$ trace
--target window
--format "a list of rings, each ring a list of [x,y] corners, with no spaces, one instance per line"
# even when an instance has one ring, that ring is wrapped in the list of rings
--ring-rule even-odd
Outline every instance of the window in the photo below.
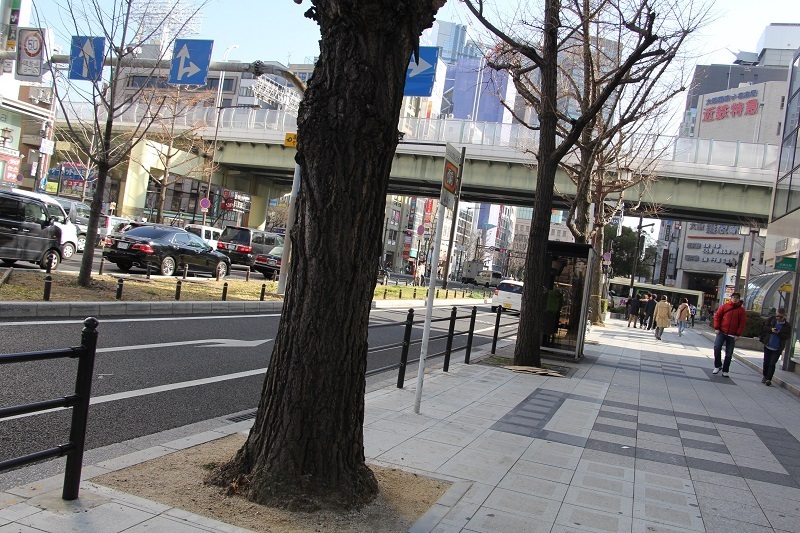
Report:
[[[0,218],[11,220],[21,220],[21,202],[12,198],[0,197]]]
[[[191,235],[187,233],[186,233],[176,233],[173,238],[173,242],[177,243],[175,244],[188,245],[190,241],[189,237]]]
[[[233,78],[227,77],[223,79],[223,83],[222,92],[233,92],[236,80]],[[217,90],[219,86],[219,78],[207,78],[206,89],[211,90]]]
[[[26,202],[24,205],[24,216],[26,222],[42,223],[47,221],[47,215],[44,210],[42,206],[38,204],[30,203]]]

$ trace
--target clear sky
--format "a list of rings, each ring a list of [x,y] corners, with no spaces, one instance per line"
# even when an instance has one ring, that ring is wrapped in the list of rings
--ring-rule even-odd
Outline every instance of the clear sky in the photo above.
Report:
[[[299,5],[292,0],[210,0],[205,8],[202,33],[196,37],[214,39],[213,60],[221,60],[227,47],[238,43],[239,48],[231,51],[228,58],[244,61],[264,60],[299,63],[318,54],[319,31],[316,24],[302,15],[311,6],[308,0]],[[734,56],[725,49],[754,51],[762,31],[771,22],[800,22],[800,11],[795,0],[729,0],[725,2],[716,2],[714,20],[701,34],[689,52],[701,64],[730,63]],[[474,25],[467,11],[458,0],[449,0],[439,13],[438,19]],[[59,6],[67,0],[33,0],[46,22],[59,27]],[[520,0],[494,0],[497,4],[510,9],[518,4]],[[61,46],[67,42],[59,38]]]

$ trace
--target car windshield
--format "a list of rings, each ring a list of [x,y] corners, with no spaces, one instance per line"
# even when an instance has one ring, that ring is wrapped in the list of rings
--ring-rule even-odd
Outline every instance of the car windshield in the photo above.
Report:
[[[283,247],[281,246],[276,246],[270,250],[269,255],[274,256],[282,256],[283,251]]]
[[[201,230],[200,228],[194,227],[186,227],[185,230],[195,235],[202,237]]]
[[[63,211],[59,206],[52,204],[46,204],[47,214],[48,212],[48,217],[54,217],[58,222],[62,223],[66,223],[66,218]]]
[[[224,229],[220,240],[227,242],[230,242],[240,244],[250,245],[251,233],[248,229],[228,226]]]
[[[497,288],[498,292],[499,291],[509,292],[517,294],[522,294],[523,290],[523,286],[515,284],[507,283],[500,283]]]
[[[157,240],[174,233],[174,230],[167,229],[151,226],[141,226],[139,227],[133,228],[125,232],[124,236],[129,236],[138,237]]]

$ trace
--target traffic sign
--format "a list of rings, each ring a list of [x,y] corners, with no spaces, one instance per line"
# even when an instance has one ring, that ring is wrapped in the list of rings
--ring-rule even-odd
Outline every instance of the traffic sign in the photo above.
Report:
[[[296,147],[297,145],[297,134],[295,133],[286,133],[285,136],[284,146],[287,147]]]
[[[450,210],[454,209],[455,199],[458,186],[458,178],[460,162],[460,153],[458,149],[449,143],[446,143],[446,154],[442,187],[440,195],[440,203]]]
[[[201,208],[207,210],[211,207],[211,202],[209,198],[202,198],[199,203]]]
[[[418,64],[415,60],[413,53],[408,66],[405,82],[404,96],[416,96],[429,97],[432,93],[438,59],[438,47],[420,47],[419,50]]]
[[[200,86],[205,85],[212,54],[213,40],[176,39],[175,42],[168,83],[176,85],[191,85]]]
[[[611,252],[605,252],[603,255],[603,261],[611,261],[612,256]]]
[[[95,81],[99,80],[102,74],[105,50],[105,37],[72,36],[69,69],[69,79],[88,81]]]
[[[44,45],[44,30],[40,28],[18,28],[18,39],[17,56],[15,78],[22,81],[28,81],[41,82],[42,78],[43,55]]]
[[[775,270],[791,271],[795,271],[797,259],[789,257],[782,257],[778,258],[775,264]]]

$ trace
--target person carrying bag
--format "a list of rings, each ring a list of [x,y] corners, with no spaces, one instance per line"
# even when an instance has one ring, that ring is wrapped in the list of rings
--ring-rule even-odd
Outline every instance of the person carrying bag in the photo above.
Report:
[[[774,375],[776,364],[780,356],[791,333],[791,328],[786,318],[785,308],[779,308],[775,316],[771,316],[766,319],[763,325],[759,339],[764,346],[764,356],[762,368],[762,378],[761,382],[767,386],[771,386],[771,381]]]

